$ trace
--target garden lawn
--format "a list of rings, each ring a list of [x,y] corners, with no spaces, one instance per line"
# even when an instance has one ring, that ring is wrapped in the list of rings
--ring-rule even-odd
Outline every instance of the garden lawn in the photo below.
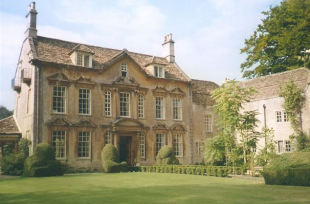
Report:
[[[189,203],[193,204],[200,203],[306,203],[310,203],[310,187],[282,186],[276,186],[264,185],[262,181],[236,178],[224,178],[204,176],[187,175],[154,173],[117,173],[113,174],[95,173],[90,174],[78,174],[66,175],[62,177],[28,178],[22,178],[4,179],[0,180],[0,204],[11,203],[51,203],[55,204],[68,203],[174,203]]]

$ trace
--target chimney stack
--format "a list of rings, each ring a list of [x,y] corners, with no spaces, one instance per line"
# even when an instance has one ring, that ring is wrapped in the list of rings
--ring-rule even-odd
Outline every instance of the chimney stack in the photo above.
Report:
[[[26,14],[27,24],[27,28],[25,32],[25,37],[37,37],[36,20],[37,12],[35,8],[35,2],[31,2],[29,5],[29,11],[27,15]]]
[[[163,57],[165,57],[169,63],[173,63],[175,62],[174,47],[174,41],[172,39],[172,34],[170,33],[165,36],[164,43],[162,44],[163,48]]]

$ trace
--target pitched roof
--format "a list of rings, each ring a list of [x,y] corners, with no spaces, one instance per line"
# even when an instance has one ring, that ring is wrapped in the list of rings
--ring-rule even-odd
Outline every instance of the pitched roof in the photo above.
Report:
[[[5,134],[5,135],[16,134],[21,134],[18,127],[16,122],[13,116],[11,116],[0,120],[0,135]]]
[[[310,70],[306,68],[300,68],[293,70],[284,72],[270,75],[249,80],[240,82],[240,85],[244,87],[251,87],[255,88],[257,92],[254,97],[254,100],[258,100],[271,98],[278,97],[279,95],[280,87],[283,86],[288,82],[292,81],[300,88],[304,90],[310,83]]]
[[[94,53],[93,58],[93,69],[104,69],[104,64],[108,62],[116,56],[117,56],[125,50],[120,50],[100,47],[96,46],[88,45],[55,39],[39,36],[34,40],[36,56],[36,60],[37,59],[44,62],[48,62],[69,65],[74,65],[70,57],[70,53],[75,49],[81,49],[88,52]],[[166,78],[171,79],[185,81],[190,81],[190,79],[179,67],[176,63],[170,63],[164,58],[160,57],[156,57],[149,55],[130,52],[126,50],[127,54],[150,76],[152,76],[150,72],[146,69],[147,65],[154,63],[165,64]]]

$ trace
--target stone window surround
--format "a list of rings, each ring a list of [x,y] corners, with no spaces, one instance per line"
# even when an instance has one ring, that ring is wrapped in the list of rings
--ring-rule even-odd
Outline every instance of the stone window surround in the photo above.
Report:
[[[64,157],[57,157],[57,156],[56,154],[56,159],[59,160],[66,160],[67,156],[67,131],[62,129],[54,129],[50,132],[52,132],[51,138],[53,147],[54,145],[54,132],[58,131],[60,132],[64,132]]]
[[[173,120],[182,121],[183,117],[183,106],[182,102],[183,102],[181,98],[179,97],[173,97],[172,100],[172,116]],[[179,100],[179,106],[177,107],[175,107],[176,103],[175,105],[175,100]],[[175,117],[175,111],[176,109],[178,113],[176,114],[180,117],[176,118]]]
[[[68,93],[67,89],[68,90],[67,86],[59,85],[58,84],[53,86],[52,85],[52,89],[51,93],[52,91],[51,95],[52,93],[51,108],[51,113],[54,114],[67,114],[67,103],[68,97]],[[64,111],[62,112],[55,112],[53,106],[55,105],[53,104],[54,98],[54,88],[56,87],[60,87],[64,88],[64,108],[63,106]]]
[[[87,116],[91,116],[92,110],[92,96],[91,89],[87,88],[79,88],[78,91],[78,115]],[[89,91],[88,100],[88,113],[80,113],[80,90],[87,90]]]
[[[92,132],[89,130],[78,130],[77,133],[77,159],[82,160],[92,159],[91,158],[92,146],[91,142],[92,144]],[[89,133],[88,146],[89,144],[88,151],[88,157],[79,157],[79,134],[82,132],[87,132]]]

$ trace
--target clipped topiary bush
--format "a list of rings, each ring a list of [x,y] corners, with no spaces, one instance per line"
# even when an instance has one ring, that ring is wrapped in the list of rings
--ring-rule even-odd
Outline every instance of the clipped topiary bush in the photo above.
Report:
[[[103,171],[106,173],[118,173],[122,171],[127,171],[127,163],[125,162],[119,162],[119,153],[115,146],[111,144],[106,144],[108,145],[105,145],[102,151],[101,156],[103,168]]]
[[[24,176],[34,177],[53,176],[60,176],[64,174],[64,169],[62,165],[59,161],[55,159],[55,151],[53,147],[51,145],[42,143],[42,144],[37,145],[33,155],[27,158],[24,165]]]
[[[262,173],[266,184],[277,185],[291,185],[306,186],[310,186],[310,152],[295,152],[293,153],[285,153],[274,158],[268,165],[264,167],[263,173]]]
[[[165,146],[161,148],[156,157],[156,163],[160,165],[175,164],[179,164],[179,162],[177,158],[175,156],[174,152],[172,148],[167,146]]]

